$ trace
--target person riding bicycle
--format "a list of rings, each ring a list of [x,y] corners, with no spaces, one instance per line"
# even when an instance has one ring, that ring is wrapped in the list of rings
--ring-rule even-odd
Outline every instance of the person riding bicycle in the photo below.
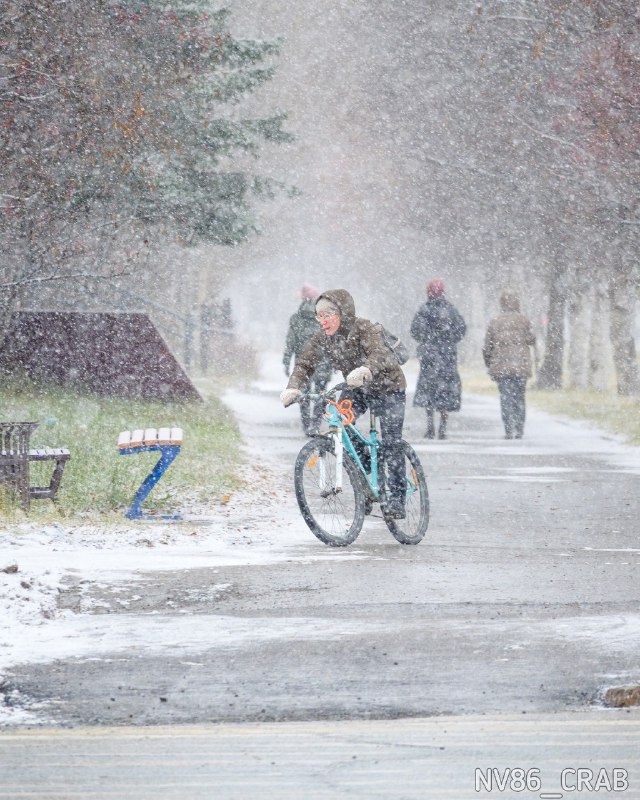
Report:
[[[320,293],[316,288],[305,282],[299,293],[302,300],[296,312],[290,317],[283,356],[283,362],[285,373],[288,378],[291,373],[291,365],[292,357],[295,364],[311,336],[321,330],[315,315],[315,303]],[[318,433],[324,410],[324,405],[320,402],[314,402],[310,399],[305,399],[300,404],[300,414],[303,429],[306,435],[311,436]],[[326,361],[320,363],[304,388],[305,392],[319,393],[324,390],[331,376],[331,367]]]
[[[394,354],[385,343],[379,327],[367,319],[356,316],[354,300],[349,292],[342,288],[322,292],[316,301],[315,308],[322,330],[313,335],[297,360],[286,388],[279,397],[286,408],[299,398],[305,385],[319,364],[326,358],[334,368],[342,373],[349,388],[342,393],[341,399],[350,398],[357,417],[370,407],[380,419],[385,458],[389,473],[389,499],[386,505],[386,516],[402,520],[405,516],[405,480],[404,455],[401,442],[406,400],[406,378]],[[360,455],[361,449],[360,442],[353,442]]]

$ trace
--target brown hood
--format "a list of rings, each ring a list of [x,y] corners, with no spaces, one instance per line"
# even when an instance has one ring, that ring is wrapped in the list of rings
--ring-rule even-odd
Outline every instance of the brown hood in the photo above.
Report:
[[[347,290],[341,289],[332,289],[324,292],[317,298],[316,303],[323,298],[327,299],[338,308],[340,315],[341,321],[339,330],[346,333],[351,329],[356,320],[355,305],[353,298]]]

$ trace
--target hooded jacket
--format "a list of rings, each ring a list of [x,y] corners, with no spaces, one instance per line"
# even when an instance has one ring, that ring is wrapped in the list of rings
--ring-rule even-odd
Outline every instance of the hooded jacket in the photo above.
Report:
[[[327,359],[335,370],[339,370],[345,379],[350,372],[360,366],[367,366],[372,371],[372,381],[364,387],[375,394],[406,390],[405,376],[396,359],[383,340],[379,327],[367,319],[356,317],[354,300],[348,291],[341,289],[335,289],[322,293],[316,302],[323,298],[328,300],[338,308],[340,315],[340,325],[334,336],[329,336],[322,330],[312,336],[297,361],[286,388],[301,389],[323,359]]]
[[[505,290],[500,298],[501,314],[490,321],[486,334],[483,350],[484,362],[492,379],[498,381],[504,378],[515,377],[528,378],[532,375],[531,353],[529,348],[537,343],[529,320],[519,311],[519,299],[513,291]]]
[[[306,298],[300,305],[297,311],[290,317],[283,360],[287,367],[290,363],[292,355],[299,356],[307,342],[313,334],[321,330],[320,326],[315,315],[315,301]]]

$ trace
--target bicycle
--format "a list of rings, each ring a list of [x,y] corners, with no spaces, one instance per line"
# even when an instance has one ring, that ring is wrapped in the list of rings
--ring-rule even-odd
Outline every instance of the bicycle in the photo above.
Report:
[[[327,433],[316,435],[303,446],[297,456],[294,469],[294,482],[296,497],[304,521],[318,539],[329,546],[346,546],[353,543],[361,531],[366,513],[371,513],[374,503],[380,503],[383,519],[394,538],[402,544],[418,544],[425,535],[429,520],[429,501],[426,480],[420,460],[411,446],[402,439],[402,447],[405,455],[406,505],[406,519],[393,518],[385,513],[387,491],[387,469],[384,457],[384,445],[378,435],[376,414],[370,409],[369,437],[364,436],[355,426],[355,417],[350,400],[336,401],[337,393],[348,386],[342,383],[312,398],[326,401],[326,416],[329,428]],[[370,466],[366,469],[355,448],[351,437],[359,439],[368,449]]]

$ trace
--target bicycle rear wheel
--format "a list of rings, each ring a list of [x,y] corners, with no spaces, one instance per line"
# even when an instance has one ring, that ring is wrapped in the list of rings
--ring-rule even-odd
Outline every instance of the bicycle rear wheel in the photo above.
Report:
[[[420,460],[411,446],[403,439],[402,444],[405,457],[405,475],[406,487],[405,510],[405,519],[393,519],[385,515],[384,502],[388,492],[386,485],[386,465],[383,469],[383,476],[384,482],[381,505],[385,523],[396,540],[402,544],[417,544],[424,538],[429,522],[429,499],[425,475]]]
[[[317,435],[303,446],[296,459],[294,471],[294,482],[297,501],[305,523],[319,540],[330,546],[346,546],[355,541],[363,525],[365,509],[364,492],[357,466],[345,452],[343,460],[342,488],[336,490],[336,462],[333,439]]]

